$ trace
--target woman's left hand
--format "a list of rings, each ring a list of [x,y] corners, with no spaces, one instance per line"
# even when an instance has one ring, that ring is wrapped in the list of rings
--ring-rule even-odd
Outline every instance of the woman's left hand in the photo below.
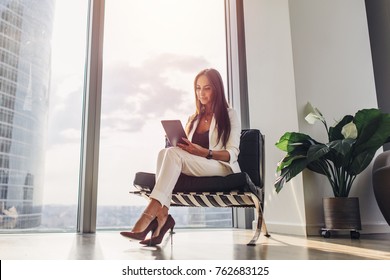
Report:
[[[208,150],[197,144],[192,143],[192,142],[185,138],[182,138],[182,140],[186,142],[186,144],[178,143],[177,146],[183,150],[186,151],[191,154],[204,157],[208,154]]]

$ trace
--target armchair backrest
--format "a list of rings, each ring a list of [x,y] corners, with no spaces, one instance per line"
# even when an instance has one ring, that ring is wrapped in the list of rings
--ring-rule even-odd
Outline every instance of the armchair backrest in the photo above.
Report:
[[[240,153],[238,159],[239,164],[242,172],[246,172],[249,176],[255,185],[262,188],[264,184],[264,137],[258,129],[245,129],[241,131],[240,148]]]

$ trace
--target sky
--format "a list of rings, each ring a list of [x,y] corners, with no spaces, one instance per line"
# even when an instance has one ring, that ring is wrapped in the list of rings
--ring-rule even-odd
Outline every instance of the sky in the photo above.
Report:
[[[224,77],[226,70],[226,62],[223,0],[106,0],[103,60],[101,128],[99,166],[98,205],[117,205],[144,204],[146,200],[128,195],[136,171],[154,172],[157,153],[164,145],[164,134],[160,119],[181,119],[184,124],[188,116],[194,112],[193,78],[201,69],[212,67],[218,69]],[[73,0],[57,0],[52,45],[52,76],[46,156],[46,168],[44,198],[44,204],[74,204],[77,200],[80,148],[81,117],[85,56],[85,33],[87,1]]]

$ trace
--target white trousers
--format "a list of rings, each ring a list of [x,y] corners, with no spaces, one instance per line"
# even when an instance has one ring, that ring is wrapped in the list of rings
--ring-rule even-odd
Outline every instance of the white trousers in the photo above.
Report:
[[[210,160],[199,156],[193,155],[177,147],[172,147],[161,150],[158,154],[156,176],[156,183],[150,197],[159,201],[164,206],[169,208],[172,196],[172,193],[176,183],[181,173],[190,176],[226,176],[233,173],[232,172],[231,168],[216,160]]]

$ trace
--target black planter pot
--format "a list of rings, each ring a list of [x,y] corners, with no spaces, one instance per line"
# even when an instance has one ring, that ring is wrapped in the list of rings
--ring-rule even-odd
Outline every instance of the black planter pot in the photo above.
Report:
[[[325,223],[325,227],[322,232],[323,237],[330,237],[330,231],[335,230],[347,230],[351,231],[351,238],[357,239],[361,235],[356,231],[361,229],[361,224],[359,203],[359,199],[356,197],[333,197],[329,198],[323,198],[323,206]]]

